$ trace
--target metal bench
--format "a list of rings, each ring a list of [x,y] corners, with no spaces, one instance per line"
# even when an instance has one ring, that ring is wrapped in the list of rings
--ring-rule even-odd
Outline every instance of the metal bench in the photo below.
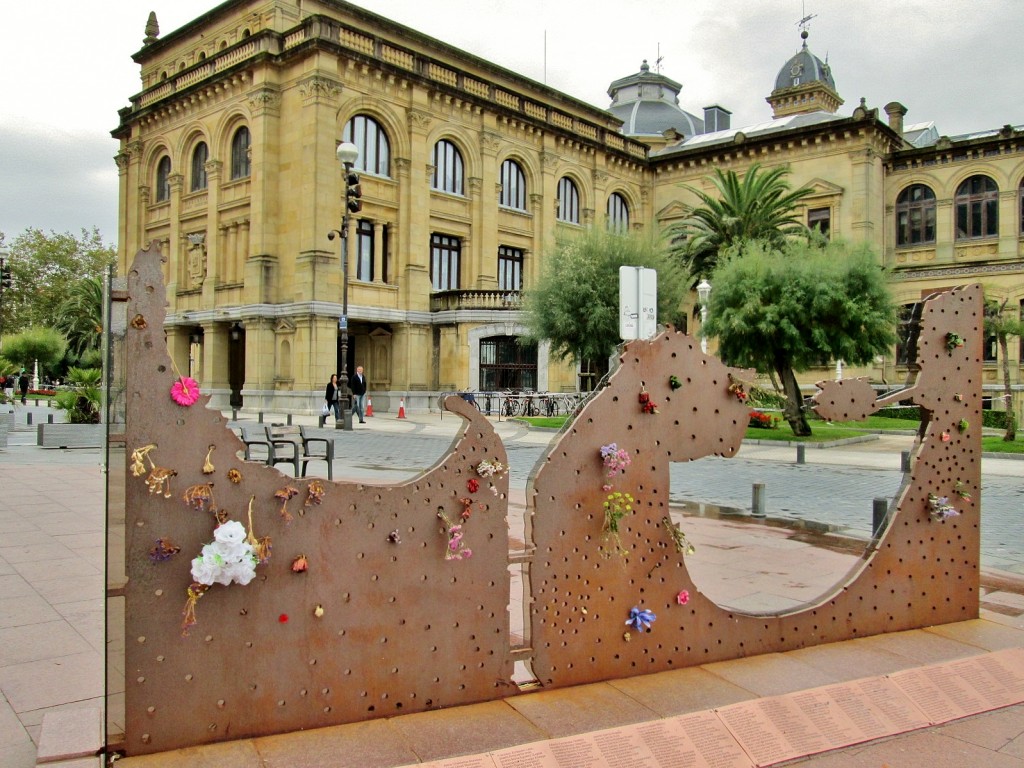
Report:
[[[333,481],[334,440],[326,437],[318,437],[307,434],[306,426],[266,426],[265,430],[270,443],[273,456],[273,463],[293,463],[295,477],[305,477],[307,473],[307,464],[311,461],[326,461],[328,479]],[[323,452],[310,451],[310,445],[323,443],[324,448]]]

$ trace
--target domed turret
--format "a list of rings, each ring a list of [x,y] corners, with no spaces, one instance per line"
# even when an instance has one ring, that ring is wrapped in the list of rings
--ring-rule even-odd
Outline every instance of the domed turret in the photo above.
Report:
[[[613,101],[608,110],[622,121],[624,134],[645,142],[652,146],[662,146],[668,141],[676,141],[682,138],[688,138],[705,131],[704,120],[681,109],[678,104],[678,97],[682,85],[656,72],[651,72],[648,62],[644,60],[638,73],[613,82],[609,87],[608,94]]]
[[[784,64],[778,74],[773,92],[766,100],[772,106],[775,118],[797,114],[821,111],[835,113],[843,103],[836,90],[835,82],[828,64],[812,54],[807,45],[808,30],[801,30],[801,37],[803,42],[800,50]]]

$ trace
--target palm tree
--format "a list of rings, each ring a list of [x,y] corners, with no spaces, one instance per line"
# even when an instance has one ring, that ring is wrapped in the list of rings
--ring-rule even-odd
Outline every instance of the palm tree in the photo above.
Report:
[[[55,327],[67,337],[71,352],[80,358],[85,352],[101,348],[103,329],[103,282],[101,277],[86,277],[70,285],[67,295],[59,306]]]
[[[987,336],[995,336],[999,347],[1002,364],[1006,413],[1006,430],[1003,440],[1012,443],[1016,438],[1016,414],[1012,398],[1008,349],[1008,336],[1015,336],[1019,337],[1024,336],[1024,322],[1004,314],[1009,299],[1004,299],[1001,304],[991,301],[986,301],[984,321],[984,330]]]
[[[713,181],[718,193],[716,197],[689,186],[683,186],[698,196],[702,204],[692,210],[687,218],[670,228],[669,234],[674,244],[673,253],[679,257],[688,270],[694,285],[703,277],[710,277],[717,265],[720,254],[730,247],[746,241],[765,241],[772,249],[780,249],[791,236],[810,237],[810,232],[798,217],[796,210],[800,202],[814,191],[806,186],[792,191],[787,178],[789,169],[781,166],[764,171],[759,164],[753,164],[741,179],[735,171],[724,171],[716,168]]]

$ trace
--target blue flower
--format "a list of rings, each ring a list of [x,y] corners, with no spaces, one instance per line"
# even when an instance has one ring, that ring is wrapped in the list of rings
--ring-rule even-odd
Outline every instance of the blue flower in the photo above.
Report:
[[[630,612],[630,617],[625,624],[634,628],[639,631],[643,631],[651,628],[651,624],[656,620],[656,616],[652,611],[633,607]]]

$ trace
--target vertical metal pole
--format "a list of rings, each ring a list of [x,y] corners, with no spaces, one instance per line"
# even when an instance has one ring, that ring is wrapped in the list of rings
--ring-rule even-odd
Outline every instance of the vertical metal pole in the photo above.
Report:
[[[883,497],[877,497],[873,499],[872,512],[872,536],[877,537],[881,534],[888,512],[888,500]]]
[[[801,465],[805,463],[805,446],[801,444],[797,444],[797,456],[796,463]]]
[[[754,483],[752,487],[752,516],[761,518],[766,517],[765,504],[765,483]]]
[[[909,450],[901,451],[901,471],[905,473],[911,471],[911,453]]]

